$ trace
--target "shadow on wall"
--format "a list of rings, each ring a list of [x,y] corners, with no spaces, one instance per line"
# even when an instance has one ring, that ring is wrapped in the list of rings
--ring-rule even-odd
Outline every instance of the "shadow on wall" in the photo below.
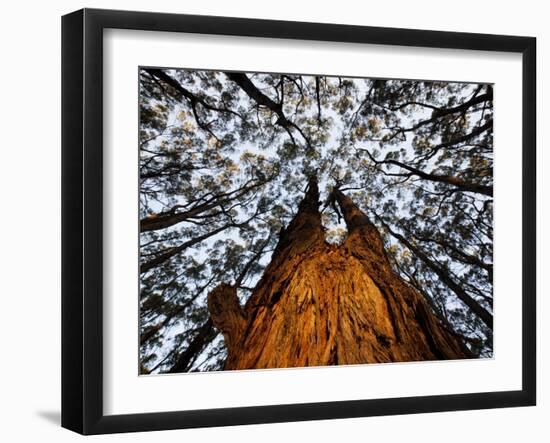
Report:
[[[52,410],[48,411],[36,411],[36,415],[46,421],[57,426],[61,425],[61,412],[57,410]]]

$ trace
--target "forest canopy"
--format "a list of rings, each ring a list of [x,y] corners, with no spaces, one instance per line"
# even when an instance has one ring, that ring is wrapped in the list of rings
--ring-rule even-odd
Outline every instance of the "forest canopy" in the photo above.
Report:
[[[333,76],[228,72],[180,69],[141,68],[139,73],[140,261],[140,374],[222,370],[227,357],[227,344],[212,320],[208,305],[208,294],[223,284],[235,289],[240,305],[248,301],[281,239],[315,180],[324,237],[329,244],[340,245],[349,233],[345,215],[334,196],[349,197],[380,232],[391,269],[420,294],[443,327],[461,340],[474,357],[492,357],[493,289],[493,85],[454,82],[356,78]]]

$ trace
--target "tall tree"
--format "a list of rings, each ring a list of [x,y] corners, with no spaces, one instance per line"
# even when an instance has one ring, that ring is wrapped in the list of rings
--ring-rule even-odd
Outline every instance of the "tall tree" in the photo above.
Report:
[[[403,281],[391,266],[378,230],[352,200],[336,188],[332,194],[342,211],[349,233],[342,245],[329,245],[325,240],[319,210],[319,193],[316,179],[311,179],[306,194],[289,226],[281,233],[276,250],[260,281],[244,307],[240,305],[235,289],[223,283],[209,294],[208,306],[214,325],[223,332],[228,349],[225,369],[273,368],[284,367],[466,358],[472,355],[458,338],[441,324],[418,292]]]
[[[492,333],[493,89],[491,85],[420,81],[145,68],[140,71],[140,361],[141,373],[183,372],[241,368],[481,357],[492,355]]]

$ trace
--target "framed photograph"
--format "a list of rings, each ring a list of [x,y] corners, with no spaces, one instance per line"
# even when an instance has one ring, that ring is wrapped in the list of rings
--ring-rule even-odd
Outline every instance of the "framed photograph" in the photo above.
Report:
[[[536,405],[536,395],[535,38],[200,16],[84,9],[62,17],[62,169],[63,177],[62,242],[62,426],[83,434],[92,434]]]

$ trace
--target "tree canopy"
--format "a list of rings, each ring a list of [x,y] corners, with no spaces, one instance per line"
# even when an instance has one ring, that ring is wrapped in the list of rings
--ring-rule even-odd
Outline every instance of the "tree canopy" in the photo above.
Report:
[[[452,82],[354,78],[327,76],[141,68],[140,73],[140,371],[146,373],[221,370],[227,351],[222,336],[212,324],[207,306],[207,293],[223,282],[237,288],[238,298],[244,302],[250,295],[277,245],[280,233],[296,213],[310,177],[315,176],[319,184],[323,224],[328,242],[339,243],[346,237],[346,226],[332,196],[334,187],[352,197],[380,230],[394,270],[421,294],[447,328],[460,336],[475,356],[492,356],[493,293],[492,289],[493,171],[493,89],[491,85]]]

